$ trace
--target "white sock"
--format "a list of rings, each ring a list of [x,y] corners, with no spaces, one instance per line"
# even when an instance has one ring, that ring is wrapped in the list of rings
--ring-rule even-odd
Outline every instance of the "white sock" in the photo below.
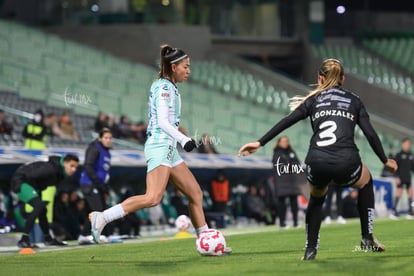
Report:
[[[106,210],[103,213],[104,218],[107,223],[109,223],[120,218],[124,217],[126,214],[124,210],[121,205],[122,204],[118,204]]]
[[[209,229],[207,224],[204,225],[196,229],[196,232],[198,236],[202,231]]]

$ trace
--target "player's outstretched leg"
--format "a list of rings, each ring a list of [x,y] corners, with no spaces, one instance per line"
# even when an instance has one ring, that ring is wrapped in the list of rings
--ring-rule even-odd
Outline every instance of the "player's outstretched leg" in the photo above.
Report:
[[[306,244],[305,253],[302,259],[305,260],[313,260],[316,256],[319,243],[319,235],[322,218],[322,206],[325,198],[325,194],[320,197],[316,197],[311,194],[309,202],[306,213]]]
[[[91,230],[93,238],[96,244],[100,242],[100,236],[102,231],[106,225],[111,222],[143,208],[153,207],[159,204],[169,180],[171,168],[161,165],[147,173],[146,182],[146,193],[143,195],[132,196],[128,198],[121,203],[116,205],[101,212],[91,212],[89,215],[89,219],[91,223]]]

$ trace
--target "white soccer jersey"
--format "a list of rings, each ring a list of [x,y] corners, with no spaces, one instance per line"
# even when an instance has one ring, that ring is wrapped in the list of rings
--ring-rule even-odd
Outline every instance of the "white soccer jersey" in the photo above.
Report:
[[[149,123],[147,130],[147,145],[154,144],[165,144],[175,146],[178,141],[184,147],[184,144],[190,140],[190,139],[177,130],[180,122],[181,108],[181,98],[176,85],[169,80],[161,78],[153,83],[150,89],[148,108]]]

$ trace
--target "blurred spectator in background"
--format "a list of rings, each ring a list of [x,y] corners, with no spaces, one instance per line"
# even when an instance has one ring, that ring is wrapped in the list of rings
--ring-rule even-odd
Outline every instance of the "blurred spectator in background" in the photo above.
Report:
[[[344,197],[343,202],[343,213],[342,213],[344,218],[355,218],[359,217],[358,206],[357,207],[358,201],[358,190],[356,189],[351,188],[348,194]]]
[[[53,222],[50,226],[56,236],[60,240],[72,240],[78,237],[79,233],[79,227],[76,223],[75,215],[69,203],[69,193],[65,191],[60,191],[57,195],[54,204],[53,218]]]
[[[331,224],[332,222],[332,202],[333,196],[335,193],[336,197],[337,217],[337,223],[340,224],[346,224],[346,221],[343,216],[343,206],[342,193],[343,189],[339,186],[332,182],[328,185],[328,190],[327,195],[325,201],[325,212],[326,216],[324,220],[325,225],[326,224]]]
[[[76,141],[80,140],[79,139],[77,134],[73,126],[70,114],[68,113],[70,112],[63,112],[59,119],[59,126],[63,133],[64,133],[66,139],[67,138]]]
[[[188,201],[184,196],[181,191],[178,191],[180,190],[173,188],[175,189],[171,192],[171,196],[170,201],[172,206],[174,206],[178,215],[185,215],[189,216],[188,205]]]
[[[133,213],[127,214],[126,216],[120,219],[116,222],[116,224],[119,229],[119,235],[123,236],[124,237],[139,237],[140,233],[141,221],[137,214],[135,212]],[[126,189],[122,194],[120,198],[120,202],[124,201],[127,198],[134,195],[134,194],[130,189]]]
[[[211,192],[213,203],[213,207],[212,211],[214,212],[227,213],[227,205],[229,201],[230,197],[230,183],[223,170],[217,170],[215,178],[211,181]]]
[[[408,210],[407,219],[414,219],[413,208],[412,194],[411,179],[411,172],[414,171],[414,157],[411,151],[411,142],[409,138],[405,138],[402,140],[401,151],[396,154],[395,159],[397,163],[398,167],[396,174],[396,181],[397,189],[394,201],[393,209],[393,213],[390,217],[393,219],[397,219],[399,216],[399,212],[397,211],[397,207],[402,194],[404,187],[407,192],[408,206]]]
[[[5,115],[4,110],[0,109],[0,136],[9,135],[7,136],[12,136],[13,126],[5,120]]]
[[[46,139],[47,129],[44,123],[44,114],[42,110],[37,110],[34,114],[33,120],[25,125],[23,129],[22,135],[25,139],[25,148],[29,149],[33,149],[42,150],[46,148]]]
[[[108,128],[104,128],[99,132],[99,136],[95,141],[91,142],[86,150],[85,156],[84,169],[80,178],[80,187],[86,202],[87,214],[93,211],[103,211],[106,207],[106,202],[105,197],[108,190],[109,172],[111,163],[111,158],[110,149],[112,145],[112,133]],[[85,218],[86,224],[78,239],[79,245],[86,245],[92,243],[89,237],[90,233],[90,223],[87,218]]]
[[[77,198],[73,206],[75,207],[74,212],[75,217],[76,221],[76,224],[79,225],[79,233],[83,233],[81,232],[84,231],[85,227],[88,227],[88,213],[85,206],[85,200],[82,198]],[[91,238],[90,240],[92,243],[92,237],[89,238]]]
[[[255,219],[258,222],[263,222],[267,225],[270,225],[272,223],[268,217],[267,215],[266,208],[265,204],[261,197],[258,194],[257,187],[254,185],[250,185],[249,188],[248,192],[244,195],[243,202],[243,208],[247,217]]]
[[[272,224],[274,224],[277,216],[278,214],[278,203],[275,184],[275,179],[274,181],[275,176],[272,176],[267,179],[264,182],[261,186],[259,190],[259,194],[262,198],[264,202],[270,216],[271,216],[271,220]]]
[[[108,117],[105,113],[101,112],[99,112],[94,124],[94,131],[98,133],[101,129],[109,127],[108,126]]]
[[[208,134],[203,134],[201,139],[198,143],[198,151],[199,153],[208,154],[218,154],[218,153],[213,142]]]
[[[122,115],[119,120],[119,122],[117,125],[117,132],[115,133],[113,133],[115,138],[123,139],[127,139],[131,137],[131,125],[127,116],[126,115]]]
[[[18,197],[22,201],[28,204],[32,208],[31,212],[27,216],[21,240],[18,242],[18,246],[23,248],[35,246],[31,243],[29,235],[35,224],[35,220],[39,218],[39,224],[42,230],[44,237],[44,241],[46,245],[66,245],[55,239],[49,231],[49,220],[48,216],[50,213],[50,221],[53,217],[52,212],[48,212],[47,206],[54,201],[54,193],[55,189],[49,189],[50,193],[45,193],[50,186],[57,187],[65,177],[71,176],[75,173],[79,163],[78,157],[74,155],[68,154],[64,157],[54,156],[50,156],[48,161],[38,161],[21,165],[15,172],[11,180],[11,189]]]
[[[107,128],[111,130],[111,132],[113,135],[114,137],[114,133],[117,133],[117,127],[118,129],[117,123],[116,123],[114,114],[111,113],[107,115]]]
[[[395,177],[395,173],[388,167],[384,165],[382,168],[381,175],[381,177]],[[394,157],[391,152],[393,152],[393,149],[391,145],[388,148],[388,153],[389,151],[388,158],[389,159],[394,159]]]
[[[131,132],[132,130],[132,137],[137,140],[138,143],[141,144],[145,144],[147,136],[146,137],[147,125],[144,121],[140,121],[135,124],[131,124],[130,127]]]
[[[300,193],[297,171],[293,171],[293,168],[301,167],[301,164],[295,152],[291,147],[287,136],[282,136],[278,139],[273,151],[273,164],[275,167],[276,172],[275,177],[275,181],[276,193],[278,197],[278,205],[279,223],[281,229],[287,229],[286,219],[287,205],[286,200],[289,198],[294,227],[298,227],[298,205],[297,198]]]
[[[55,113],[51,112],[44,118],[44,124],[46,127],[47,135],[52,137],[56,136],[60,138],[66,138],[66,136],[63,132],[58,125],[57,121],[57,117]]]

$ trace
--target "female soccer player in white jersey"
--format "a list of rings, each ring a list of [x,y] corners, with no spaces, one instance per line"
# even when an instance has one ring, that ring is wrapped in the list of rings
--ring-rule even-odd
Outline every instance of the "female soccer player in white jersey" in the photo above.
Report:
[[[307,171],[307,178],[311,188],[311,193],[306,215],[306,248],[303,260],[311,260],[316,257],[319,240],[319,233],[321,222],[321,210],[330,180],[344,187],[354,187],[359,189],[358,200],[358,208],[360,216],[362,240],[360,247],[364,250],[381,251],[386,250],[384,246],[374,239],[373,235],[374,205],[374,197],[372,177],[367,167],[361,161],[354,139],[355,126],[359,125],[371,146],[383,164],[395,171],[397,167],[396,161],[387,158],[380,141],[370,122],[368,113],[359,97],[353,93],[346,90],[341,87],[345,79],[342,64],[336,59],[327,59],[322,64],[318,73],[318,87],[305,97],[294,97],[291,106],[293,111],[278,123],[257,142],[249,143],[241,147],[239,151],[239,156],[244,156],[256,151],[284,130],[301,120],[310,117],[313,134],[306,159]]]
[[[101,212],[92,212],[89,216],[91,221],[92,233],[95,242],[98,243],[101,232],[107,223],[123,217],[127,214],[143,208],[151,207],[159,204],[169,180],[182,192],[189,198],[189,211],[192,222],[198,234],[204,230],[208,229],[202,206],[202,191],[195,178],[179,154],[176,147],[178,141],[188,153],[196,147],[196,142],[177,130],[180,122],[181,100],[176,84],[187,80],[190,73],[190,59],[186,53],[180,49],[164,45],[161,49],[160,71],[158,77],[151,86],[149,98],[149,122],[145,147],[145,154],[147,162],[146,194],[130,197],[121,203]]]

